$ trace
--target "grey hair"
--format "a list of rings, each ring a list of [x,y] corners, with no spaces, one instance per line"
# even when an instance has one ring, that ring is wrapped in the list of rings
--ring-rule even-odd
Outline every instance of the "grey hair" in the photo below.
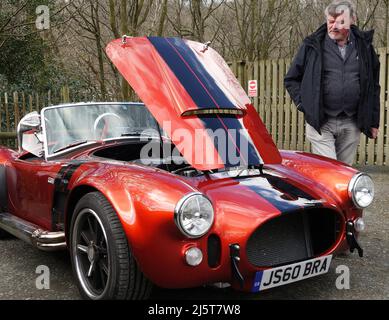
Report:
[[[355,19],[356,17],[356,7],[354,3],[352,1],[348,0],[335,0],[327,6],[324,13],[326,17],[330,16],[335,17],[341,14],[342,14],[345,9],[348,9],[351,17]]]

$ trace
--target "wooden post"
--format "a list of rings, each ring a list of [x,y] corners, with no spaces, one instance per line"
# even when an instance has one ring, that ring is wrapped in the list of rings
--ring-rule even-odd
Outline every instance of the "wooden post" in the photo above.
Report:
[[[360,144],[358,148],[358,152],[359,156],[358,160],[358,164],[363,165],[367,164],[366,163],[366,136],[363,134],[361,135]]]
[[[253,67],[253,63],[251,62],[246,62],[245,67],[245,78],[247,78],[248,79],[241,83],[241,84],[245,91],[248,93],[248,80],[254,79],[254,75],[253,74],[254,72]],[[249,99],[253,102],[255,100],[252,98]]]
[[[284,143],[283,148],[288,149],[290,149],[290,140],[291,122],[290,114],[291,110],[291,99],[288,93],[286,91],[285,94],[285,139]],[[290,60],[288,59],[289,60],[285,60],[285,64],[286,70],[289,68],[290,64]]]
[[[297,125],[298,139],[297,148],[299,151],[303,151],[304,149],[304,129],[305,125],[304,120],[304,116],[302,112],[298,112],[298,118],[297,116],[298,121]]]
[[[68,93],[66,85],[63,89],[64,96],[63,97],[63,101],[64,103],[68,103],[69,101]]]
[[[51,90],[48,91],[47,102],[47,106],[51,106],[52,105],[51,102]]]
[[[26,113],[26,103],[25,94],[26,93],[22,92],[22,116],[21,114],[22,118]]]
[[[248,90],[248,81],[252,79],[256,79],[254,77],[254,63],[250,61],[247,61],[245,65],[245,80],[242,84],[242,87],[246,89],[244,90]]]
[[[277,107],[278,83],[278,65],[276,60],[272,60],[272,85],[271,106],[271,128],[272,136],[274,143],[277,143],[277,134],[278,136],[277,127],[277,116],[278,112]]]
[[[60,101],[61,99],[60,103],[63,103],[64,101],[64,87],[61,87],[60,92]]]
[[[385,129],[384,125],[385,109],[386,84],[386,74],[387,66],[386,62],[387,48],[382,48],[378,50],[380,63],[380,82],[381,86],[380,101],[380,121],[379,128],[380,128],[376,143],[377,154],[376,165],[384,165],[384,137]]]
[[[32,112],[33,110],[33,97],[30,93],[28,97],[29,99],[29,112]]]
[[[19,105],[18,92],[14,91],[16,92],[13,92],[13,96],[14,112],[14,129],[15,131],[19,122]]]
[[[65,88],[66,92],[66,102],[69,103],[70,101],[70,90],[68,86],[65,87],[66,89]]]
[[[6,129],[8,133],[10,130],[10,121],[9,117],[8,102],[8,95],[6,92],[4,95],[4,102],[5,100],[4,105],[5,109],[6,125]]]
[[[259,63],[259,81],[259,113],[264,123],[265,121],[265,64],[264,60],[261,60]]]
[[[284,78],[285,72],[285,63],[284,59],[280,59],[278,62],[278,79],[279,85],[277,109],[278,109],[278,135],[277,144],[278,148],[283,148],[285,138],[284,135],[284,120],[285,98]]]
[[[259,84],[259,65],[258,61],[255,61],[253,64],[253,78],[257,80],[257,84]],[[254,98],[254,106],[258,113],[259,111],[259,98],[257,94],[257,97]],[[256,92],[259,93],[259,91]]]
[[[293,104],[291,107],[291,148],[292,150],[296,150],[297,148],[297,109]]]
[[[265,115],[264,120],[268,131],[271,132],[271,92],[272,82],[271,75],[272,77],[271,69],[272,65],[271,64],[271,60],[267,60],[266,63],[266,78],[265,82],[266,84],[265,105]]]
[[[36,105],[36,107],[35,105],[37,111],[39,112],[40,110],[40,98],[38,93],[35,94]]]
[[[375,140],[373,139],[368,139],[367,144],[367,164],[370,165],[374,165],[375,163]]]

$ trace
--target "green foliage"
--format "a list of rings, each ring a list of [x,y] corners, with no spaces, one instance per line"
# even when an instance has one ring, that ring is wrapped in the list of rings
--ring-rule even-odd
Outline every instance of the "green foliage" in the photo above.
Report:
[[[37,18],[36,11],[37,6],[42,5],[48,5],[50,9],[54,7],[55,0],[32,0],[27,2],[26,6],[22,7],[25,1],[15,0],[11,0],[5,1],[1,0],[0,9],[0,90],[7,91],[19,90],[26,92],[30,91],[45,92],[49,90],[58,91],[62,86],[67,85],[76,88],[82,88],[86,86],[78,79],[71,76],[61,64],[56,59],[56,55],[47,38],[48,31],[40,32],[36,29],[35,22]],[[50,23],[53,25],[59,17],[52,15]],[[19,8],[23,8],[16,16],[15,14]],[[6,28],[1,28],[8,22]],[[51,10],[51,15],[55,10]]]

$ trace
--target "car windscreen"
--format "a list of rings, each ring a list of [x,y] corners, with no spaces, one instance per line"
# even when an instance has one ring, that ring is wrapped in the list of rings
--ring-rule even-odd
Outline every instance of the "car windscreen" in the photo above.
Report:
[[[140,104],[88,104],[84,105],[79,105],[61,106],[45,109],[43,113],[47,150],[49,156],[55,154],[72,147],[90,142],[141,135],[158,135],[158,126],[153,117],[144,105]]]

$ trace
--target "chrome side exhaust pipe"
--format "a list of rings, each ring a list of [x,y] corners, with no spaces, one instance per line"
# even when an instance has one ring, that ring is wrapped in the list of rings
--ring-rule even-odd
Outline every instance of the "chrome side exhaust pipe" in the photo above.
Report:
[[[66,249],[66,243],[65,234],[63,231],[57,232],[50,232],[46,230],[43,230],[37,226],[29,222],[8,213],[0,213],[0,228],[20,239],[28,243],[41,250],[46,251],[53,251],[62,250]]]

